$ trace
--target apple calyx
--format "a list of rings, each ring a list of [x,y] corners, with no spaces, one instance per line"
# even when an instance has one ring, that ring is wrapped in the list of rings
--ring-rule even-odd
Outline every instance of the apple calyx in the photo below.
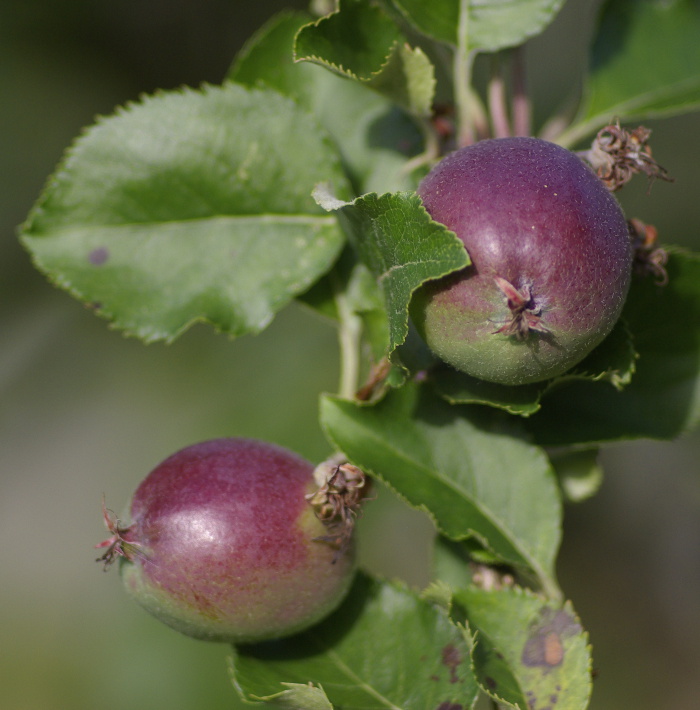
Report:
[[[96,562],[102,562],[105,572],[118,558],[123,558],[129,561],[133,560],[136,555],[144,555],[140,544],[129,539],[129,535],[131,531],[131,526],[123,526],[122,521],[116,517],[113,511],[107,509],[103,498],[102,505],[103,518],[107,529],[111,534],[111,537],[95,545],[95,548],[106,548],[106,550],[100,557],[96,558]]]
[[[507,305],[511,312],[510,320],[492,333],[513,336],[518,340],[523,341],[528,337],[531,331],[546,333],[551,332],[541,321],[541,308],[534,303],[529,286],[525,284],[519,290],[503,277],[495,276],[494,281],[506,298]]]

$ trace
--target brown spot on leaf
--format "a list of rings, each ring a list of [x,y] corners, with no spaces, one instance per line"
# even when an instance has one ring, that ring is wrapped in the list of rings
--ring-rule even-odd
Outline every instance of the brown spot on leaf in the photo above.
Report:
[[[105,247],[97,247],[89,252],[88,257],[89,263],[95,266],[99,266],[103,264],[108,260],[109,256],[109,250]]]
[[[530,627],[528,638],[524,646],[521,658],[522,664],[531,667],[541,667],[547,670],[557,667],[562,664],[565,655],[564,640],[568,637],[580,632],[581,628],[574,618],[564,610],[556,610],[545,608],[540,615],[540,619]]]
[[[463,706],[457,703],[453,703],[449,701],[445,701],[438,706],[436,710],[463,710]]]
[[[457,647],[451,644],[447,644],[442,650],[442,662],[450,671],[450,682],[455,683],[459,682],[459,678],[457,674],[457,669],[462,661],[462,657],[460,652]]]

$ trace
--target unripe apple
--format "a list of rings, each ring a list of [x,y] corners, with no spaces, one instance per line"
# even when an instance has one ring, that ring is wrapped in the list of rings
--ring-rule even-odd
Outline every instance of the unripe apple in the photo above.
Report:
[[[223,438],[188,446],[163,461],[140,483],[131,500],[128,520],[122,522],[105,515],[114,536],[100,545],[109,549],[103,558],[106,562],[121,556],[121,574],[127,590],[146,610],[171,627],[196,638],[232,642],[250,642],[290,635],[311,625],[329,614],[342,600],[352,580],[354,568],[353,541],[329,533],[329,526],[321,521],[309,499],[319,494],[312,464],[289,451],[267,443],[249,439]]]
[[[541,381],[563,373],[581,360],[606,337],[618,320],[629,288],[632,263],[632,248],[627,223],[621,208],[593,171],[571,152],[550,142],[528,137],[485,140],[452,153],[434,167],[417,189],[430,216],[456,233],[468,251],[472,264],[464,270],[427,284],[417,291],[411,305],[411,316],[431,351],[455,368],[483,380],[510,385]]]

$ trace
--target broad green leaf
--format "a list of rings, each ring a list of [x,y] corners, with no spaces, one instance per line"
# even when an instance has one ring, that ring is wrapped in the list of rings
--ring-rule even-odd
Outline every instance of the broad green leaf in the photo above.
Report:
[[[321,624],[289,639],[236,649],[231,664],[232,680],[243,700],[253,700],[270,696],[280,691],[282,683],[313,684],[321,687],[332,704],[342,710],[424,710],[428,708],[451,707],[458,703],[470,708],[478,692],[469,657],[470,647],[466,632],[452,623],[444,610],[423,600],[416,594],[397,584],[374,581],[360,574],[344,604]]]
[[[700,109],[700,6],[696,0],[609,0],[603,7],[598,31],[592,46],[590,68],[580,113],[573,126],[558,139],[563,144],[572,145],[588,134],[617,119],[621,121],[679,114]]]
[[[630,384],[621,391],[617,391],[602,383],[575,381],[550,390],[543,399],[541,411],[527,420],[527,425],[538,442],[544,445],[594,444],[600,442],[645,437],[671,440],[700,422],[700,268],[700,255],[677,250],[670,253],[667,268],[670,283],[664,286],[657,285],[652,278],[636,277],[622,315],[632,334],[639,355],[634,376]]]
[[[300,29],[295,41],[295,57],[297,61],[309,61],[317,63],[339,74],[362,82],[418,116],[430,116],[435,89],[435,73],[431,62],[421,49],[410,47],[394,22],[377,6],[366,0],[342,0],[338,11]]]
[[[209,87],[158,94],[100,121],[77,140],[50,181],[23,230],[22,239],[39,267],[54,281],[113,322],[114,326],[148,341],[162,339],[170,341],[196,321],[207,321],[232,336],[260,330],[267,325],[275,313],[324,274],[337,257],[345,241],[333,218],[320,211],[310,193],[319,180],[330,180],[342,194],[347,190],[336,152],[320,127],[291,100],[271,90],[251,90],[231,83],[223,88]]]
[[[394,4],[413,25],[424,34],[445,43],[456,46],[458,42],[457,34],[460,22],[466,23],[468,49],[490,52],[518,45],[541,32],[551,23],[563,4],[564,0],[432,0],[392,0]]]
[[[399,390],[390,392],[377,404],[369,406],[325,395],[321,401],[321,423],[328,439],[356,465],[384,481],[414,507],[425,510],[432,518],[441,533],[454,540],[473,538],[502,561],[530,571],[549,595],[559,595],[554,573],[554,562],[560,538],[561,507],[555,477],[544,452],[519,438],[518,421],[506,414],[488,408],[452,406],[432,394],[429,388],[410,383]]]
[[[440,224],[432,220],[415,193],[367,194],[350,203],[335,199],[326,190],[318,189],[315,194],[320,204],[329,211],[336,211],[345,227],[362,261],[376,277],[383,292],[389,317],[390,353],[405,341],[408,331],[408,307],[412,292],[428,279],[437,278],[470,264],[463,245],[453,233]]]
[[[357,193],[407,189],[416,187],[410,174],[402,170],[408,159],[420,151],[422,140],[420,132],[413,120],[391,102],[363,84],[343,77],[311,62],[293,62],[293,50],[295,34],[312,19],[306,13],[282,13],[271,20],[246,44],[229,73],[229,79],[251,86],[268,86],[291,97],[312,113],[332,137],[338,148]]]
[[[569,380],[583,380],[607,382],[617,389],[621,389],[631,381],[636,365],[637,356],[632,337],[625,323],[621,320],[604,341],[587,356],[584,360],[562,375],[542,382],[519,386],[507,386],[483,381],[452,369],[445,366],[434,373],[434,380],[438,391],[444,398],[452,403],[465,403],[484,404],[502,409],[512,414],[529,416],[540,410],[542,398],[549,389]]]
[[[488,590],[471,587],[455,592],[454,600],[465,608],[470,629],[475,633],[476,641],[473,656],[476,670],[484,690],[499,703],[504,702],[509,707],[527,710],[534,708],[556,708],[560,710],[586,710],[591,692],[591,660],[587,636],[569,603],[562,606],[542,599],[517,587]]]

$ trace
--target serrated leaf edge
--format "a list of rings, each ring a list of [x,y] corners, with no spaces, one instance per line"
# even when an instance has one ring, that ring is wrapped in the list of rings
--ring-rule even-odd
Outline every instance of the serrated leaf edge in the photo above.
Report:
[[[516,560],[508,559],[494,549],[487,539],[477,531],[471,528],[464,534],[456,537],[448,533],[440,524],[435,514],[422,503],[413,503],[378,472],[363,466],[361,462],[356,461],[342,451],[338,443],[331,435],[322,417],[320,423],[327,440],[352,463],[362,468],[365,472],[381,481],[401,500],[411,508],[425,513],[431,521],[438,532],[448,539],[458,542],[463,540],[474,539],[497,558],[518,567],[523,567],[522,563]],[[518,537],[500,519],[478,503],[470,496],[467,500],[499,529],[505,538],[520,554],[522,560],[527,561],[526,567],[533,572],[546,591],[547,598],[555,602],[560,599],[562,595],[555,578],[550,576],[534,558],[531,552],[523,550]],[[335,396],[330,399],[349,402],[361,408],[372,408],[376,402],[355,402]],[[442,477],[435,477],[428,469],[428,474],[450,488],[456,487]],[[544,458],[550,471],[554,474],[551,463],[542,450],[539,455]],[[485,509],[489,514],[484,513]]]
[[[292,104],[315,121],[314,116],[291,97],[271,87],[265,86],[250,86],[232,81],[219,85],[204,82],[197,88],[184,85],[173,89],[158,89],[151,93],[142,92],[137,99],[128,100],[117,106],[111,114],[98,114],[92,123],[82,127],[66,148],[56,166],[45,182],[26,218],[17,228],[18,238],[28,252],[33,266],[44,275],[51,284],[65,291],[88,307],[92,305],[87,297],[66,278],[45,269],[29,245],[29,240],[43,238],[28,234],[35,219],[44,212],[44,204],[50,191],[60,182],[62,176],[71,166],[85,139],[109,121],[126,116],[161,99],[176,96],[205,96],[226,91],[228,85],[236,86],[249,94],[272,94]],[[247,328],[241,332],[226,330],[219,327],[207,316],[199,315],[192,317],[176,330],[142,327],[135,328],[118,321],[114,313],[102,306],[93,312],[106,321],[110,329],[119,331],[127,337],[134,337],[147,344],[162,341],[169,345],[195,325],[201,323],[211,325],[216,332],[235,337],[248,333],[255,334],[262,332],[273,320],[277,312],[310,286],[314,282],[305,282],[289,290],[288,297],[271,303],[269,316],[259,320],[255,327]],[[332,160],[343,172],[334,142],[318,124],[315,129],[321,133],[321,141],[332,150]],[[323,215],[308,215],[315,220],[324,221]],[[324,274],[332,265],[337,253],[325,267]],[[300,218],[307,215],[285,215],[284,217]]]
[[[544,606],[551,606],[568,611],[581,627],[581,634],[586,642],[585,646],[588,658],[587,672],[588,682],[588,700],[590,700],[592,689],[592,676],[593,670],[592,647],[589,640],[589,633],[583,625],[579,616],[570,600],[557,601],[547,598],[533,590],[518,585],[514,585],[504,590],[490,590],[495,593],[504,591],[539,601]],[[475,680],[483,692],[497,702],[502,703],[515,710],[529,710],[512,704],[484,686],[480,681],[476,667],[473,651],[471,657]],[[480,634],[490,638],[478,629],[473,634],[475,648]],[[482,591],[488,591],[474,586],[473,588]],[[519,689],[521,688],[520,681],[517,680]],[[459,589],[454,591],[458,593]],[[498,647],[492,644],[494,648]]]

